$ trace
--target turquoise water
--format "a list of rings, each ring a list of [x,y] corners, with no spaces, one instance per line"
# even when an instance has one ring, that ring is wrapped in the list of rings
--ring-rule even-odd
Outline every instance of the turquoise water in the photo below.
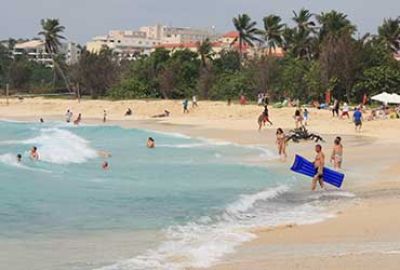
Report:
[[[48,244],[61,236],[78,235],[83,239],[88,235],[107,232],[107,237],[117,234],[151,232],[148,237],[143,233],[139,250],[133,251],[128,258],[115,256],[99,261],[91,257],[89,250],[81,250],[77,247],[77,253],[86,252],[91,265],[75,266],[74,269],[93,269],[103,267],[107,269],[183,269],[190,266],[209,266],[225,254],[231,252],[237,245],[255,237],[245,229],[256,226],[274,225],[287,222],[307,222],[311,219],[319,220],[324,217],[321,211],[295,192],[292,187],[296,180],[292,176],[276,174],[264,167],[246,164],[250,160],[258,159],[267,161],[276,157],[269,150],[261,147],[242,147],[227,143],[218,143],[186,137],[178,134],[167,134],[135,129],[125,129],[113,126],[69,126],[61,123],[34,124],[30,123],[0,122],[0,239],[27,241],[36,237],[45,238]],[[29,148],[37,145],[41,161],[35,162],[29,159]],[[148,136],[155,137],[157,148],[147,150],[145,143]],[[112,157],[106,159],[99,157],[98,150],[111,153]],[[104,159],[110,163],[110,169],[105,171],[100,168]],[[70,265],[57,265],[48,269],[71,269]],[[75,256],[73,252],[63,259],[72,264]],[[24,157],[21,163],[16,162],[15,155],[20,152]],[[163,236],[157,239],[152,238],[156,232]],[[180,260],[171,260],[176,255]],[[29,248],[35,249],[35,242]]]

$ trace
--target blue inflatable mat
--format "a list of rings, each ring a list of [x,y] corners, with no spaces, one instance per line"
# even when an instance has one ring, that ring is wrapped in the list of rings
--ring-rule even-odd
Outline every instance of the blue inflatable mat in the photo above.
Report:
[[[310,177],[314,177],[316,175],[317,171],[313,163],[298,155],[296,155],[294,163],[290,170]],[[341,187],[345,176],[343,174],[328,168],[324,167],[323,174],[323,181],[336,187],[339,188]]]

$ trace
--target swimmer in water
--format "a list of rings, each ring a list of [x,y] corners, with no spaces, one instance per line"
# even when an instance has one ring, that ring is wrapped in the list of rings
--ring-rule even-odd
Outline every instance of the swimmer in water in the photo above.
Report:
[[[102,165],[102,169],[104,170],[108,170],[109,168],[109,163],[106,161],[104,161]]]
[[[150,148],[155,148],[155,142],[153,138],[151,137],[149,137],[147,141],[147,147]]]
[[[21,154],[17,154],[17,162],[21,162],[22,160],[22,155]]]
[[[35,161],[39,160],[39,154],[37,150],[37,147],[35,146],[33,146],[30,153],[30,158],[33,160],[37,160]]]

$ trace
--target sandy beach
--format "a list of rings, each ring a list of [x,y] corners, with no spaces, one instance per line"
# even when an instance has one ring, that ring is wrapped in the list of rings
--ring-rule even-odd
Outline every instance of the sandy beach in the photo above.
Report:
[[[322,135],[326,141],[323,145],[326,156],[330,155],[334,136],[342,136],[345,149],[343,169],[346,175],[344,190],[355,194],[355,198],[344,203],[339,202],[330,210],[335,217],[321,223],[299,226],[291,224],[277,228],[258,228],[253,231],[258,238],[241,246],[235,254],[229,255],[211,269],[379,269],[398,269],[400,265],[400,217],[399,213],[400,197],[400,142],[400,119],[365,121],[361,133],[356,133],[351,120],[332,118],[330,111],[324,110],[310,109],[309,130]],[[79,103],[75,100],[34,98],[22,100],[10,99],[8,106],[5,99],[0,99],[0,119],[40,121],[38,119],[63,121],[66,110],[70,108],[75,114],[82,113],[83,123],[102,123],[103,110],[107,111],[108,124],[151,129],[168,132],[182,133],[191,136],[252,145],[263,145],[275,151],[275,130],[279,127],[288,130],[294,127],[294,108],[270,109],[270,116],[274,125],[257,132],[257,118],[264,108],[254,105],[241,106],[236,104],[229,106],[224,102],[199,102],[199,108],[191,108],[189,114],[183,114],[181,101],[139,100],[123,101],[83,100]],[[287,162],[272,161],[269,165],[278,170],[288,170],[294,154],[299,153],[308,158],[313,158],[313,141],[289,145],[289,157]],[[170,118],[154,119],[150,116],[162,113],[165,109],[171,112]],[[125,118],[124,113],[130,107],[134,114]]]

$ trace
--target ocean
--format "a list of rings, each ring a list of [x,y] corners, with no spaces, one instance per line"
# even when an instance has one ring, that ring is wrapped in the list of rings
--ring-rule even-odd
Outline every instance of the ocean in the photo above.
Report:
[[[59,122],[52,122],[43,124],[0,121],[0,269],[15,269],[79,269],[123,270],[144,269],[185,269],[191,267],[210,267],[225,255],[233,252],[238,245],[255,238],[250,229],[285,224],[304,224],[316,222],[331,217],[321,203],[323,197],[352,196],[345,193],[312,194],[308,192],[309,182],[290,173],[277,172],[267,166],[260,166],[260,161],[267,163],[278,156],[264,146],[242,146],[226,142],[218,142],[176,134],[139,129],[128,129],[116,126],[83,125],[78,127]],[[29,151],[32,146],[37,146],[40,157],[39,161],[30,160]],[[149,136],[156,140],[156,149],[149,149],[144,146]],[[109,170],[103,170],[101,166],[104,161],[109,161]],[[98,151],[110,153],[111,157],[100,157]],[[22,162],[17,162],[16,156],[19,152],[22,156]]]

